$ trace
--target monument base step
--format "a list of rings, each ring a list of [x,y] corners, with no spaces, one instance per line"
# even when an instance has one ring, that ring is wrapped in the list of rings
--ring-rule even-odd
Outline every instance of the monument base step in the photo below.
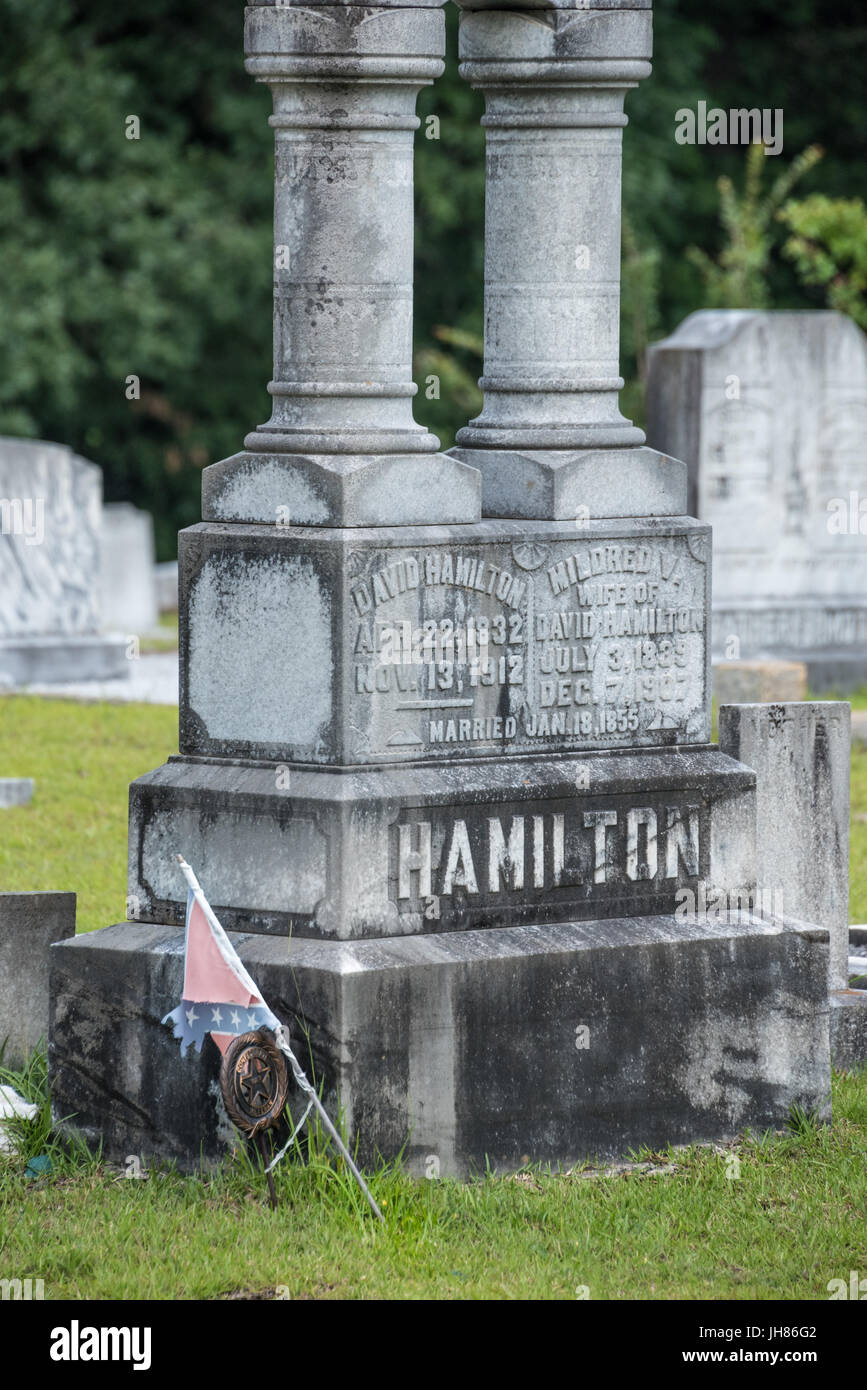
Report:
[[[233,943],[272,1008],[287,1024],[300,1062],[321,1083],[332,1114],[340,1107],[365,1165],[403,1152],[409,1172],[462,1176],[492,1168],[509,1171],[529,1162],[568,1165],[586,1158],[621,1156],[632,1147],[730,1139],[741,1131],[784,1127],[793,1104],[829,1116],[830,1077],[826,934],[777,918],[743,917],[734,927],[672,914],[342,942],[233,933]],[[239,1140],[223,1110],[218,1085],[219,1054],[211,1039],[183,1059],[170,1029],[159,1022],[182,997],[184,933],[175,926],[123,922],[52,947],[50,1062],[54,1113],[115,1161],[134,1155],[174,1159],[185,1170],[219,1158]],[[300,1096],[290,1091],[292,1113],[300,1113]]]
[[[0,684],[22,685],[125,678],[129,676],[130,664],[127,654],[128,639],[121,636],[90,635],[86,636],[61,635],[26,638],[5,638],[0,641]]]
[[[843,990],[833,991],[831,995],[830,1034],[831,1061],[835,1069],[842,1071],[853,1070],[867,1064],[867,990],[850,988]]]

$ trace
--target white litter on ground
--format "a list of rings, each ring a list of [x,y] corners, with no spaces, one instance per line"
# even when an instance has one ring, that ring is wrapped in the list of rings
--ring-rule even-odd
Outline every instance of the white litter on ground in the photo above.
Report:
[[[22,1097],[10,1086],[0,1086],[0,1152],[14,1153],[14,1144],[11,1137],[7,1132],[6,1120],[15,1117],[30,1119],[36,1118],[39,1108],[37,1104],[28,1102]]]

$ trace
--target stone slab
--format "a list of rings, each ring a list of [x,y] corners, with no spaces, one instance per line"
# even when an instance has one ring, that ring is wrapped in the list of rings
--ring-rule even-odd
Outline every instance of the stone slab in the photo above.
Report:
[[[334,527],[358,527],[472,523],[480,518],[481,481],[477,470],[451,454],[336,454],[272,453],[247,451],[211,465],[203,471],[202,516],[205,521]]]
[[[779,920],[755,919],[722,928],[668,916],[344,944],[235,935],[232,941],[271,1006],[288,1025],[300,1059],[324,1081],[326,1104],[342,1108],[363,1164],[396,1155],[405,1143],[409,1171],[423,1174],[433,1154],[442,1176],[515,1169],[527,1161],[570,1164],[588,1157],[620,1157],[632,1146],[729,1139],[745,1129],[783,1128],[793,1104],[830,1113],[826,946]],[[235,1139],[218,1099],[218,1053],[211,1041],[185,1059],[161,1018],[178,1003],[183,977],[183,931],[163,926],[119,924],[53,948],[51,1069],[55,1114],[76,1116],[75,1127],[116,1161],[134,1153],[172,1158],[187,1169],[223,1155]],[[309,1044],[300,1036],[299,1016],[309,1030]]]
[[[178,658],[176,652],[146,653],[137,660],[126,661],[124,674],[103,679],[69,680],[49,683],[37,682],[19,687],[27,693],[43,695],[58,699],[71,699],[86,703],[146,703],[178,706]]]
[[[157,627],[158,615],[155,573],[155,548],[153,518],[148,512],[123,502],[106,504],[102,510],[100,585],[100,610],[103,629],[127,634],[144,634]]]
[[[709,607],[709,530],[688,518],[657,519],[575,523],[491,521],[461,528],[383,528],[341,532],[202,524],[180,533],[180,751],[185,754],[348,765],[416,760],[449,761],[458,753],[485,755],[703,743],[709,740],[710,671],[705,615]]]
[[[762,662],[728,661],[713,664],[713,693],[719,705],[737,704],[803,702],[807,695],[807,666],[800,662],[766,661]]]
[[[175,862],[179,852],[194,866],[226,928],[281,934],[348,938],[427,933],[548,921],[674,911],[678,889],[709,881],[728,889],[754,887],[754,774],[712,748],[587,755],[577,758],[485,759],[447,765],[335,771],[176,758],[130,786],[129,914],[145,921],[183,923],[187,890]]]
[[[830,1047],[832,1063],[836,1070],[845,1071],[858,1069],[867,1064],[867,990],[848,988],[831,992]]]
[[[552,449],[540,451],[473,448],[454,448],[449,454],[480,471],[482,479],[482,515],[488,517],[517,517],[566,520],[617,517],[683,516],[687,511],[687,469],[684,463],[643,447],[588,450],[584,452]]]
[[[178,611],[178,566],[177,561],[159,562],[155,567],[155,582],[159,612],[168,613]]]
[[[131,663],[127,657],[128,645],[125,637],[95,636],[57,636],[0,638],[0,685],[25,686],[40,684],[55,684],[79,681],[128,680]]]
[[[849,933],[849,844],[850,706],[844,702],[829,701],[763,705],[753,704],[721,706],[719,713],[719,748],[757,772],[756,806],[757,882],[763,891],[780,893],[785,914],[821,925],[830,932],[830,987],[846,988]]]
[[[26,805],[32,800],[34,789],[34,780],[27,778],[0,778],[0,808],[6,808],[18,805]]]
[[[0,1048],[6,1043],[3,1061],[6,1067],[22,1066],[27,1055],[48,1038],[49,1016],[49,949],[52,943],[75,936],[76,894],[67,892],[38,891],[17,893],[0,892]]]

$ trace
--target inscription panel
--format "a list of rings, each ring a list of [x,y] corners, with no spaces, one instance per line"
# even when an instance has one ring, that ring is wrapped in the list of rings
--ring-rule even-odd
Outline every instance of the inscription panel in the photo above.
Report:
[[[600,539],[578,529],[560,540],[515,539],[354,551],[349,554],[347,620],[347,750],[352,761],[414,757],[446,758],[474,753],[568,751],[708,741],[707,636],[709,545],[706,527]]]
[[[412,921],[414,930],[436,930],[673,911],[677,888],[704,880],[709,872],[709,807],[699,794],[653,792],[641,800],[622,795],[586,796],[569,800],[522,803],[519,809],[473,805],[405,812],[391,830],[389,896],[405,921]]]

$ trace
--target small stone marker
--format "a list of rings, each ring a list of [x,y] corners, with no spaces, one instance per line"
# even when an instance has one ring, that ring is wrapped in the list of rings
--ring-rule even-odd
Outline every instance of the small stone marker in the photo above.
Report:
[[[0,808],[6,808],[19,805],[26,805],[31,801],[34,789],[34,780],[27,778],[0,778]]]
[[[154,569],[158,608],[160,613],[178,612],[178,565],[176,561],[161,562],[156,565]]]
[[[713,665],[713,694],[719,705],[737,704],[803,702],[807,694],[807,668],[803,662],[763,661],[741,661],[721,662]]]
[[[0,893],[0,1047],[5,1042],[4,1065],[14,1067],[22,1064],[27,1054],[49,1035],[49,949],[52,944],[75,936],[76,895],[70,892],[38,891]]]
[[[98,601],[102,478],[99,468],[60,444],[0,437],[0,685],[126,677],[129,672],[125,642],[101,635]]]
[[[843,989],[847,984],[849,925],[849,836],[850,706],[846,702],[723,705],[719,712],[719,742],[721,750],[757,772],[757,885],[760,890],[781,893],[784,915],[826,927],[830,933],[830,989]]]
[[[155,571],[155,551],[153,519],[149,513],[125,502],[104,505],[102,512],[101,557],[99,600],[102,627],[108,631],[139,635],[153,630],[158,624],[157,586]]]
[[[712,310],[689,315],[672,336],[651,348],[648,387],[648,441],[654,448],[673,452],[689,464],[691,513],[714,526],[713,655],[745,660],[777,658],[807,662],[812,690],[848,690],[867,678],[867,338],[853,322],[835,311],[767,312]]]

